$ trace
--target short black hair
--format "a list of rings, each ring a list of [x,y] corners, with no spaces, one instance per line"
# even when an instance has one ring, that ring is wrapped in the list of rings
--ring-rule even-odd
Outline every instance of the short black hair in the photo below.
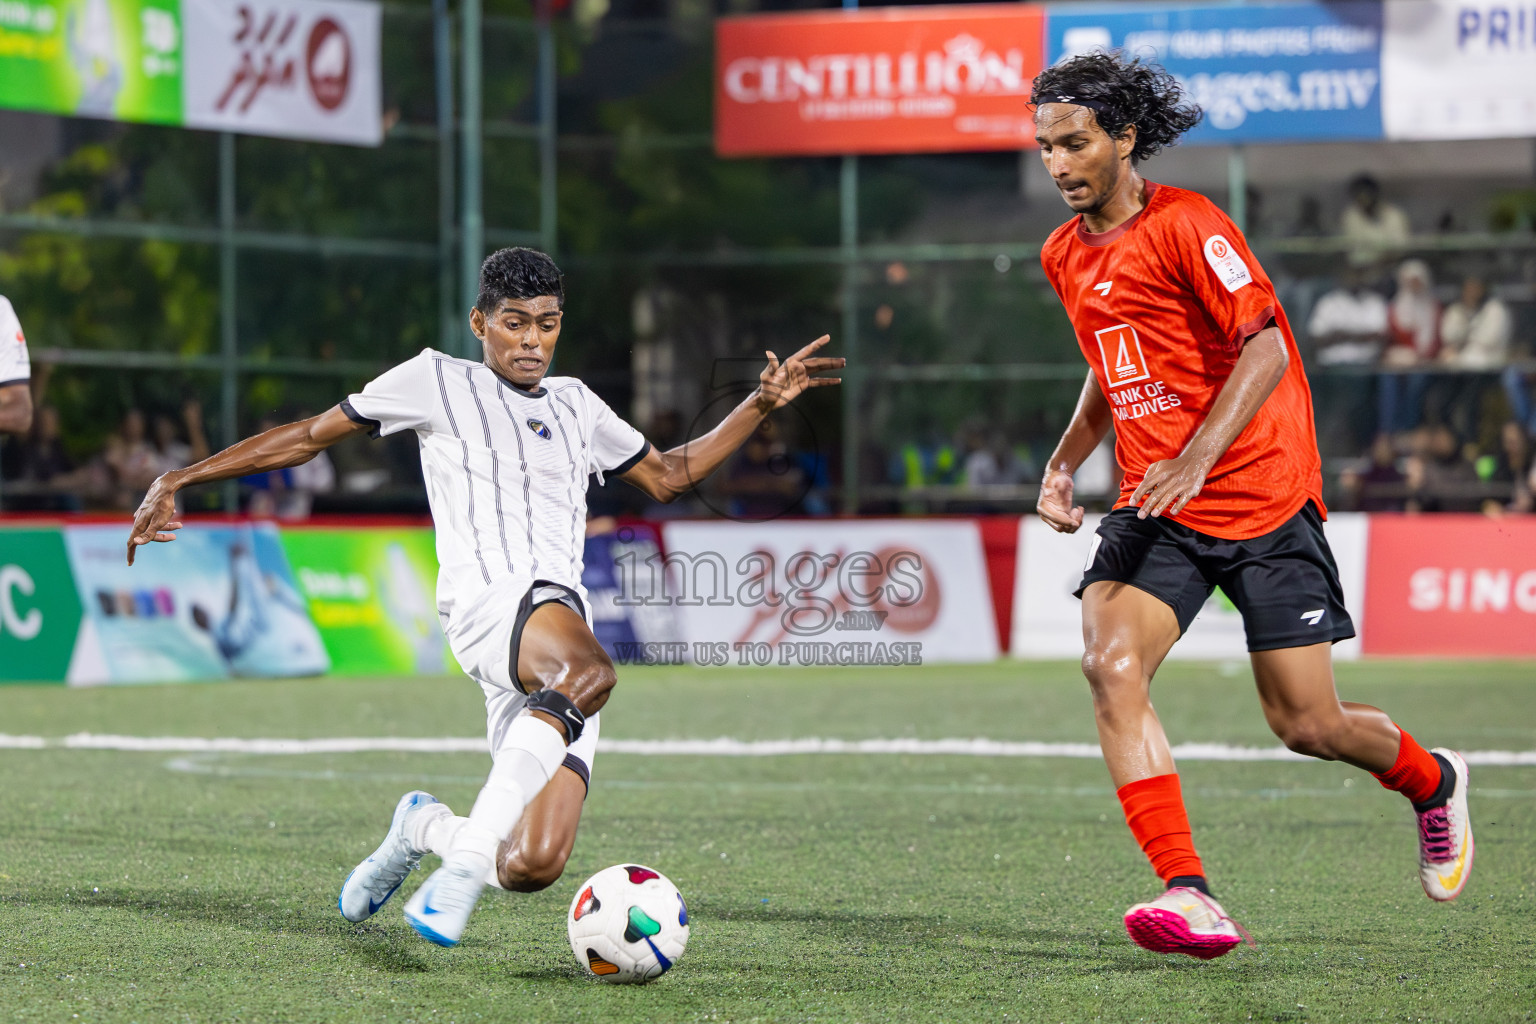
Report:
[[[1132,124],[1138,131],[1131,158],[1135,164],[1171,145],[1202,120],[1203,113],[1197,104],[1185,100],[1183,90],[1175,78],[1161,66],[1117,52],[1110,53],[1096,52],[1075,56],[1042,71],[1035,79],[1030,104],[1037,106],[1057,95],[1090,101],[1099,126],[1113,138],[1120,138]]]
[[[476,307],[487,316],[494,314],[504,299],[526,299],[553,295],[564,308],[563,277],[558,267],[547,253],[524,247],[501,248],[487,257],[481,266]]]
[[[1348,193],[1352,195],[1360,191],[1366,191],[1379,196],[1381,191],[1380,185],[1376,178],[1368,173],[1359,173],[1350,180],[1348,187]]]

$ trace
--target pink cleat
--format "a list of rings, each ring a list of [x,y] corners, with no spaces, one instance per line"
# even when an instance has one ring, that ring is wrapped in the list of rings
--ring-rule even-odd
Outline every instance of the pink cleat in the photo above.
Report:
[[[1432,752],[1444,758],[1455,774],[1455,783],[1449,798],[1442,805],[1422,810],[1415,808],[1418,817],[1421,880],[1426,894],[1434,901],[1454,900],[1465,886],[1470,876],[1475,850],[1470,821],[1467,796],[1469,772],[1464,759],[1454,751],[1436,747]]]
[[[1220,957],[1244,941],[1252,943],[1252,939],[1224,910],[1216,900],[1194,888],[1180,886],[1169,889],[1152,901],[1130,907],[1124,918],[1127,932],[1136,944],[1151,951],[1164,954],[1181,953],[1204,960]]]

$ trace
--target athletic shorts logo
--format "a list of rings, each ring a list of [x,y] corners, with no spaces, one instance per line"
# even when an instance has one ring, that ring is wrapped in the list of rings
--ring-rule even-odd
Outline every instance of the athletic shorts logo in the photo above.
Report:
[[[1252,277],[1245,263],[1223,236],[1218,234],[1210,236],[1204,243],[1204,256],[1224,287],[1230,292],[1234,292],[1241,287],[1252,282]]]
[[[1096,335],[1109,388],[1114,389],[1126,384],[1150,378],[1151,374],[1145,359],[1135,329],[1127,324],[1123,324],[1097,331]]]
[[[527,422],[528,427],[538,436],[546,440],[552,438],[552,433],[546,424],[537,419],[529,418]]]

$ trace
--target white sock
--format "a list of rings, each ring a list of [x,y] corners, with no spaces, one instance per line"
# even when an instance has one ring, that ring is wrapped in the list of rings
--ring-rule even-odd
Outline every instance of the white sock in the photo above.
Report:
[[[468,818],[455,832],[448,855],[455,861],[471,858],[482,861],[486,870],[492,870],[499,845],[507,838],[529,802],[541,791],[563,762],[566,751],[564,732],[528,713],[516,718],[508,729],[501,746],[493,755],[493,766]]]
[[[460,825],[469,819],[454,815],[449,806],[440,802],[419,807],[413,814],[411,821],[411,846],[420,853],[433,853],[443,857],[451,848],[452,840]]]
[[[432,853],[445,858],[452,849],[454,839],[461,827],[470,820],[466,817],[454,815],[447,805],[439,803],[421,808],[417,813],[418,817],[414,822],[412,844],[415,849],[423,853]],[[500,882],[497,865],[493,862],[487,873],[487,884],[497,888],[504,888]]]

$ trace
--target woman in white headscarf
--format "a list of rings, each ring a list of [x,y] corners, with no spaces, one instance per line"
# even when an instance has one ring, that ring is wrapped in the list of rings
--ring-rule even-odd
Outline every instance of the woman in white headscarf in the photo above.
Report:
[[[1378,379],[1378,430],[1383,433],[1397,433],[1415,428],[1422,417],[1423,398],[1428,384],[1428,374],[1400,372],[1408,368],[1433,363],[1440,348],[1440,307],[1434,296],[1431,272],[1427,264],[1420,259],[1407,259],[1396,269],[1397,290],[1389,306],[1389,344],[1382,357],[1384,372]]]

